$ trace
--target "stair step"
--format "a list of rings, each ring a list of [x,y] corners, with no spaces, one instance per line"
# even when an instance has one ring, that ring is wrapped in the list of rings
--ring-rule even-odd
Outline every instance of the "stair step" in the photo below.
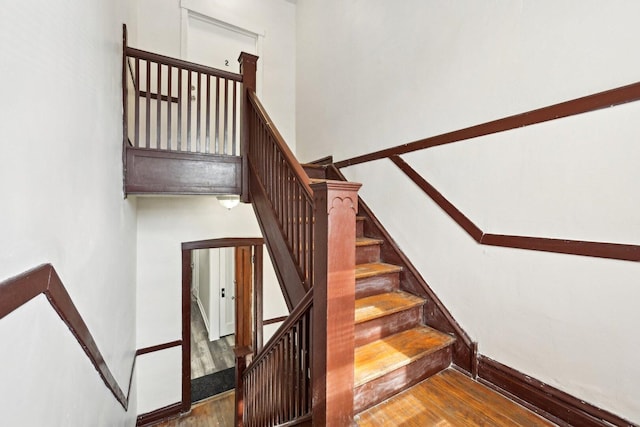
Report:
[[[419,325],[422,319],[422,307],[426,300],[404,292],[396,290],[392,292],[377,294],[357,299],[355,304],[356,308],[355,319],[355,345],[359,347],[394,334],[413,328]]]
[[[356,240],[356,247],[373,246],[379,245],[383,244],[383,240],[373,238],[365,237],[357,237]]]
[[[435,375],[391,398],[357,415],[356,422],[360,427],[372,427],[396,425],[434,426],[448,425],[500,426],[551,426],[555,425],[459,372],[450,368]]]
[[[383,240],[366,237],[356,237],[356,265],[361,264],[372,263],[380,261],[381,246],[383,244]]]
[[[302,164],[301,166],[307,174],[309,178],[324,178],[326,175],[326,170],[324,166],[323,165],[311,164]]]
[[[392,292],[399,288],[400,276],[401,267],[384,263],[374,262],[375,263],[356,264],[356,299],[381,293]]]
[[[453,337],[425,326],[419,326],[373,342],[355,349],[355,378],[354,383],[357,387],[383,376],[429,354],[448,346],[455,341]]]
[[[328,179],[320,178],[310,178],[310,182],[311,184],[318,183],[326,182],[330,181]]]
[[[379,294],[361,298],[356,300],[355,305],[355,323],[359,324],[396,313],[410,309],[414,307],[423,305],[425,300],[411,294],[401,291]]]
[[[425,326],[415,327],[356,348],[354,360],[355,364],[354,411],[358,413],[377,404],[411,386],[445,369],[451,365],[452,357],[452,344],[455,338]]]
[[[356,216],[356,237],[363,237],[364,235],[364,223],[366,219],[366,217],[362,216]]]
[[[356,280],[385,274],[398,272],[402,271],[402,267],[395,265],[383,263],[375,262],[377,263],[369,263],[356,265],[355,276]]]

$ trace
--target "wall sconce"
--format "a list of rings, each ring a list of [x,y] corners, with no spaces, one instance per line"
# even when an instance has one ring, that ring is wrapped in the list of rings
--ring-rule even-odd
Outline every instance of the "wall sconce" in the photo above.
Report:
[[[239,204],[240,200],[240,199],[239,195],[220,195],[216,196],[217,199],[221,205],[229,210],[233,208]]]

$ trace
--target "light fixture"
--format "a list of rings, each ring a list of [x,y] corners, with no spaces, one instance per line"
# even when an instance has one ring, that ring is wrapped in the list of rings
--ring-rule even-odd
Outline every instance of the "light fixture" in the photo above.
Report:
[[[238,205],[240,201],[240,199],[239,195],[218,195],[216,197],[221,205],[226,208],[230,210],[231,209]]]

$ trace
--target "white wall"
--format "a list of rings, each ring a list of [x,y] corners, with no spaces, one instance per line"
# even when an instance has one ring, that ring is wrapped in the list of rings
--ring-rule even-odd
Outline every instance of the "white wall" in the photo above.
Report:
[[[3,145],[0,160],[0,196],[2,200],[0,228],[0,281],[42,263],[53,264],[89,328],[118,383],[126,392],[135,350],[135,200],[123,200],[122,185],[121,26],[124,21],[134,22],[135,14],[124,1],[50,2],[33,1],[4,3],[0,17],[0,90],[4,100],[0,108],[0,139]],[[79,345],[44,297],[37,297],[0,321],[0,362],[4,367],[0,376],[0,410],[3,424],[37,426],[99,425],[103,426],[134,425],[136,412],[135,398],[127,414],[107,389]]]
[[[640,34],[635,18],[640,12],[640,3],[620,0],[603,6],[597,1],[448,2],[436,0],[344,2],[299,0],[297,7],[297,137],[299,158],[309,160],[331,154],[339,160],[638,81],[640,58],[629,54]],[[640,422],[640,369],[635,361],[640,347],[640,338],[635,329],[640,322],[638,276],[638,263],[478,246],[387,159],[342,170],[351,179],[365,184],[360,192],[456,318],[479,344],[481,353],[633,421]],[[640,108],[636,103],[494,136],[402,156],[485,232],[640,244],[639,195],[634,185],[640,178],[637,120]]]
[[[137,256],[138,263],[137,314],[137,347],[142,348],[181,339],[181,242],[227,237],[260,237],[260,231],[251,205],[241,204],[230,211],[221,206],[214,196],[175,196],[171,197],[138,197],[137,207],[138,221]],[[180,358],[160,358],[152,360],[138,359],[140,372],[145,372],[144,378],[138,375],[140,414],[180,401],[180,387],[167,387],[164,377],[173,378],[181,372]],[[287,315],[287,309],[268,255],[264,261],[264,277],[265,313],[275,312],[277,316]]]
[[[136,47],[174,57],[186,57],[186,52],[182,52],[181,39],[182,24],[181,15],[183,10],[189,10],[204,16],[259,34],[261,48],[259,65],[262,69],[262,84],[258,92],[264,105],[288,144],[295,149],[295,5],[285,0],[238,0],[231,2],[223,0],[138,0],[139,12],[138,37]]]

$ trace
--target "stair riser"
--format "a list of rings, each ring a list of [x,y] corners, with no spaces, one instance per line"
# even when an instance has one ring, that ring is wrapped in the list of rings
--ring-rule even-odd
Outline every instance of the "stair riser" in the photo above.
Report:
[[[360,264],[371,263],[380,261],[380,245],[370,245],[366,246],[356,246],[356,264]]]
[[[451,353],[451,346],[446,347],[419,359],[403,367],[389,373],[379,378],[361,385],[354,390],[354,413],[358,413],[375,405],[383,401],[405,389],[441,371],[450,366],[452,358]]]
[[[324,168],[316,166],[310,165],[302,165],[303,168],[306,173],[310,179],[326,179],[326,173]]]
[[[358,324],[355,327],[355,345],[358,347],[393,334],[415,327],[421,322],[421,305],[407,310]]]
[[[390,292],[399,289],[399,272],[384,274],[356,280],[356,298],[361,298],[381,293]]]
[[[364,237],[364,220],[357,220],[356,223],[356,237]]]

